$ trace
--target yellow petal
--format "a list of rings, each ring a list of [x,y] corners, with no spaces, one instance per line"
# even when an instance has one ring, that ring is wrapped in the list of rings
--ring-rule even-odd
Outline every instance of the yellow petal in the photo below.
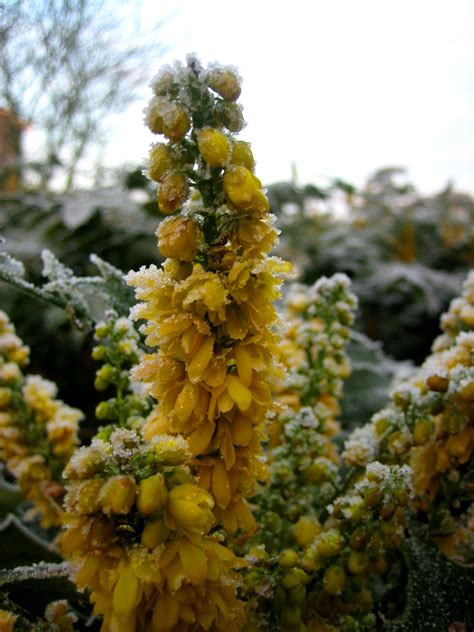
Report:
[[[179,551],[179,555],[183,568],[185,576],[189,580],[195,584],[199,584],[205,581],[207,574],[207,558],[201,548],[191,543],[188,539],[183,539],[180,544]]]
[[[226,469],[223,462],[219,461],[214,464],[212,475],[212,491],[218,505],[222,508],[226,508],[230,501],[231,495],[229,479]]]
[[[248,387],[236,376],[231,376],[229,382],[228,390],[228,394],[237,405],[242,412],[245,412],[250,406],[252,402],[252,393]]]
[[[193,456],[204,453],[208,447],[212,439],[214,433],[215,427],[215,423],[205,423],[200,426],[197,430],[190,435],[187,439],[188,444],[190,449]]]
[[[112,602],[114,611],[120,615],[129,615],[137,605],[140,598],[140,584],[136,576],[130,567],[126,567],[121,573],[114,589]]]
[[[187,367],[188,376],[192,383],[201,379],[204,372],[207,367],[212,356],[214,344],[214,336],[210,336],[205,338],[193,356]]]
[[[252,362],[250,357],[243,345],[238,345],[236,348],[234,353],[237,367],[237,372],[240,379],[243,384],[248,387],[251,383],[252,379]]]

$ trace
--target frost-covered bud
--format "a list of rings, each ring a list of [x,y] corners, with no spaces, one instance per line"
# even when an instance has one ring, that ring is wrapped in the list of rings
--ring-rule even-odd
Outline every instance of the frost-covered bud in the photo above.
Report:
[[[226,68],[215,68],[209,74],[208,79],[208,83],[211,89],[218,93],[221,97],[227,101],[235,101],[239,98],[241,91],[240,81],[237,75],[233,70]]]
[[[125,475],[118,475],[109,479],[104,485],[101,490],[100,496],[100,500],[103,512],[107,514],[111,513],[116,514],[127,514],[135,502],[136,492],[136,484],[133,477]]]
[[[212,167],[224,167],[228,160],[230,147],[229,142],[225,135],[221,132],[211,127],[205,127],[197,133],[197,139],[199,151],[204,160]]]
[[[328,567],[324,573],[323,578],[323,584],[324,590],[328,593],[332,595],[337,595],[341,594],[346,582],[346,576],[344,570],[338,564],[333,564]]]
[[[179,216],[165,219],[159,226],[156,233],[158,237],[158,243],[160,251],[163,257],[170,258],[175,258],[181,261],[192,261],[195,257],[197,253],[201,234],[198,224],[192,219]]]
[[[152,148],[149,155],[148,172],[149,178],[159,183],[163,177],[168,171],[172,170],[175,164],[169,148],[168,146],[162,143],[157,143]]]
[[[187,199],[189,192],[187,181],[183,175],[179,173],[166,173],[162,179],[158,194],[158,203],[160,211],[165,214],[171,214],[177,211]]]
[[[137,507],[139,512],[145,515],[151,514],[167,504],[168,493],[163,476],[160,474],[156,474],[140,481],[138,490]]]
[[[224,126],[230,131],[236,133],[242,130],[245,124],[241,106],[235,103],[223,102],[218,108],[217,113]]]
[[[243,141],[236,141],[233,145],[230,159],[230,163],[235,165],[239,165],[244,167],[253,172],[255,168],[255,162],[251,148],[250,143]]]
[[[146,523],[146,524],[141,535],[141,543],[149,549],[152,550],[164,542],[165,542],[170,532],[162,519],[158,519]]]

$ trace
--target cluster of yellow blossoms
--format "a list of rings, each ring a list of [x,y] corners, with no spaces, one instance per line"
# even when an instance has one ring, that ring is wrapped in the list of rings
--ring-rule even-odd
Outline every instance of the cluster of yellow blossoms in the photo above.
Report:
[[[90,589],[95,614],[104,616],[102,629],[113,632],[158,631],[226,630],[237,632],[243,626],[243,603],[236,599],[236,576],[233,569],[246,564],[220,543],[220,536],[208,534],[215,521],[212,511],[214,502],[210,494],[196,485],[189,467],[185,464],[189,459],[187,444],[181,436],[160,435],[148,443],[136,431],[116,427],[107,431],[108,439],[95,438],[90,446],[77,449],[64,472],[70,481],[65,502],[64,528],[61,538],[62,553],[70,560],[77,587]]]
[[[15,477],[26,498],[34,504],[34,511],[39,512],[43,527],[59,526],[61,511],[61,502],[64,491],[61,475],[64,467],[76,446],[78,423],[82,417],[81,412],[68,406],[56,399],[57,391],[56,385],[36,375],[24,376],[22,370],[28,363],[29,350],[16,335],[13,326],[4,312],[0,312],[0,459],[5,462],[7,470]]]
[[[239,79],[233,69],[215,66],[205,70],[192,58],[185,67],[179,65],[163,70],[153,83],[154,93],[146,114],[146,120],[153,133],[164,133],[170,142],[156,144],[151,148],[148,174],[159,183],[158,202],[162,213],[176,213],[161,223],[157,232],[161,253],[168,258],[159,270],[154,266],[129,273],[128,279],[141,303],[132,312],[132,318],[148,321],[143,328],[148,346],[159,347],[158,353],[147,355],[132,375],[149,385],[149,392],[158,402],[143,431],[147,440],[163,433],[182,434],[188,442],[199,484],[214,496],[216,520],[229,532],[254,530],[255,524],[246,499],[256,491],[256,481],[265,479],[266,473],[261,454],[262,427],[272,403],[271,389],[277,377],[277,338],[272,328],[278,317],[272,301],[279,296],[280,276],[290,268],[267,254],[278,236],[271,224],[268,202],[253,171],[254,163],[250,146],[233,135],[243,124],[240,108],[235,102],[240,93]]]
[[[430,531],[444,551],[458,561],[471,562],[474,558],[474,497],[472,489],[472,459],[474,440],[474,272],[465,281],[463,297],[454,300],[441,322],[444,333],[435,340],[432,354],[409,380],[398,385],[393,391],[390,405],[375,415],[368,425],[354,431],[346,443],[344,457],[347,463],[355,466],[369,463],[375,459],[388,463],[408,463],[413,470],[413,483],[416,496],[412,509],[427,514]]]

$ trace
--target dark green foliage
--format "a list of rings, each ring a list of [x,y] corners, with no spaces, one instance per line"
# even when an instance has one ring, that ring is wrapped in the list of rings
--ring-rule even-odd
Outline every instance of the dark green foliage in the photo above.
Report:
[[[300,187],[287,183],[279,183],[268,187],[272,211],[279,216],[282,233],[280,250],[282,255],[296,263],[302,281],[309,284],[322,275],[329,276],[336,272],[345,272],[353,279],[353,290],[361,302],[357,327],[372,339],[381,340],[387,353],[400,360],[410,359],[419,364],[428,353],[432,340],[438,332],[438,317],[460,289],[462,279],[474,262],[474,210],[472,198],[454,190],[449,186],[438,194],[427,197],[418,193],[412,185],[403,181],[403,169],[387,168],[376,172],[361,191],[337,179],[323,191]]]

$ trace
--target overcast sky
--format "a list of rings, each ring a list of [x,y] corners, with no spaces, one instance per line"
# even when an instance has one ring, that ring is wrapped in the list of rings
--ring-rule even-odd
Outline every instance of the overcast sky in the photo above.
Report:
[[[449,179],[464,190],[474,191],[473,176],[473,2],[464,0],[277,0],[141,0],[141,19],[144,24],[168,15],[160,39],[168,49],[150,72],[150,79],[162,63],[184,58],[188,52],[195,52],[204,64],[214,61],[237,66],[243,79],[242,103],[248,125],[240,137],[252,143],[257,161],[257,174],[266,184],[291,178],[291,163],[295,162],[300,183],[321,182],[321,178],[337,176],[359,185],[377,168],[390,165],[406,166],[414,183],[425,193],[439,190]],[[145,155],[152,138],[141,122],[142,102],[135,105],[122,120],[107,156],[107,162],[138,161]]]

